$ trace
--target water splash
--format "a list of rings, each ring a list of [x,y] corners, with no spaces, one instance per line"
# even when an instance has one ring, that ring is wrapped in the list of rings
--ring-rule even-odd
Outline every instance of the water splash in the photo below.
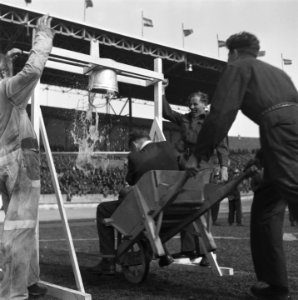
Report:
[[[78,113],[78,118],[74,122],[73,126],[73,130],[71,130],[71,135],[75,144],[78,145],[78,155],[76,159],[76,167],[81,170],[87,175],[94,169],[101,168],[106,171],[110,163],[108,155],[103,154],[99,155],[95,155],[94,152],[99,151],[102,145],[105,144],[109,147],[109,138],[107,133],[107,128],[99,126],[99,115],[97,109],[97,107],[93,105],[94,99],[96,94],[92,93],[89,93],[88,98],[88,102],[86,112],[85,109]],[[87,106],[83,104],[83,108]],[[106,99],[107,102],[110,99]]]

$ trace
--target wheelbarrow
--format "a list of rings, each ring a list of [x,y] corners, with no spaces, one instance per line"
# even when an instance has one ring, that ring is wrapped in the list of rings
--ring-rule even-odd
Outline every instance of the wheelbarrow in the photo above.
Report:
[[[162,257],[167,254],[164,244],[180,232],[184,228],[205,214],[210,208],[214,204],[222,200],[245,178],[251,176],[253,171],[249,169],[225,184],[217,184],[209,183],[210,169],[201,169],[195,176],[191,176],[188,171],[174,171],[156,170],[150,171],[143,175],[140,179],[117,208],[110,218],[104,220],[107,226],[113,226],[118,233],[115,252],[116,263],[120,265],[125,278],[130,282],[135,284],[143,282],[146,278],[149,271],[150,263],[153,259]]]

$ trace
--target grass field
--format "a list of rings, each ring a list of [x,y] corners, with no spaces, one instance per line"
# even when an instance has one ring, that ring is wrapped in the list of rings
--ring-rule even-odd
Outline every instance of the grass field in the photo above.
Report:
[[[217,245],[217,259],[220,266],[234,268],[234,275],[221,277],[213,274],[210,268],[195,266],[190,266],[173,264],[168,267],[160,268],[156,261],[151,261],[150,272],[146,281],[140,285],[133,285],[127,282],[120,272],[113,276],[96,276],[88,273],[87,268],[95,265],[98,261],[98,238],[94,221],[80,221],[70,222],[71,230],[86,292],[91,294],[93,299],[142,299],[146,300],[153,299],[186,299],[190,300],[199,299],[221,300],[236,299],[252,299],[248,294],[249,287],[256,282],[250,254],[249,241],[249,214],[244,214],[244,227],[227,226],[227,214],[220,214],[219,220],[222,226],[213,227],[212,231]],[[76,289],[75,282],[71,267],[63,230],[60,222],[50,222],[40,224],[40,253],[41,279],[48,282],[71,288]],[[290,283],[293,299],[298,300],[298,240],[284,241],[287,258]],[[298,238],[298,227],[291,227],[286,219],[285,230],[289,237]],[[168,245],[170,251],[179,250],[179,238],[174,238]],[[46,300],[53,300],[53,298],[47,295]]]

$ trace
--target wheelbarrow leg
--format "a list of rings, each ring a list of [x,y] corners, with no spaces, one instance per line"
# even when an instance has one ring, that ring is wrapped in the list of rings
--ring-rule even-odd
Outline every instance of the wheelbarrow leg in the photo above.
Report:
[[[203,252],[206,256],[212,268],[219,276],[223,275],[221,270],[217,262],[216,257],[216,255],[211,251],[216,249],[216,247],[213,236],[212,236],[211,232],[208,231],[207,226],[206,217],[202,216],[194,222],[193,223],[194,228],[198,235],[201,235],[200,243],[200,247],[201,247]]]
[[[144,224],[149,241],[154,253],[158,256],[165,256],[166,252],[159,236],[158,228],[157,227],[153,218],[150,214],[150,210],[142,194],[139,190],[137,186],[136,185],[134,190],[139,201],[138,204],[139,204],[139,208],[142,214]]]

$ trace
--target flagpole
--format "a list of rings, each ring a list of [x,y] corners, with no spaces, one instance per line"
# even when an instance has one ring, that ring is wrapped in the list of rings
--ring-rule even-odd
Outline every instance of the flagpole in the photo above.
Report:
[[[144,35],[143,29],[144,25],[143,12],[142,10],[141,13],[141,35],[143,39],[143,33]]]
[[[281,60],[282,70],[284,70],[284,64],[283,55],[281,52]]]
[[[218,34],[216,35],[217,37],[217,45],[218,53],[218,57],[220,57],[219,44],[218,40],[219,42]]]
[[[182,23],[182,48],[184,48],[184,23]]]
[[[84,19],[83,19],[85,23],[86,17],[86,0],[82,0],[84,1]]]

